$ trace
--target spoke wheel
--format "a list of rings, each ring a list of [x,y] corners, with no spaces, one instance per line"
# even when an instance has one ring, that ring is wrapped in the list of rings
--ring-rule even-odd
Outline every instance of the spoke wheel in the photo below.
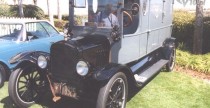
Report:
[[[39,72],[38,71],[33,65],[29,65],[24,68],[19,68],[17,69],[13,72],[12,73],[9,80],[9,94],[10,96],[17,106],[22,107],[28,107],[35,103],[35,101],[37,101],[41,95],[43,88],[44,90],[45,84],[44,75]]]
[[[125,108],[127,99],[127,94],[128,88],[126,76],[125,77],[124,73],[120,72],[118,73],[112,77],[109,81],[105,86],[101,88],[98,96],[97,104],[97,108]]]
[[[174,47],[173,50],[171,52],[169,59],[169,61],[166,65],[166,71],[170,72],[171,71],[172,71],[175,66],[176,55],[176,51]]]

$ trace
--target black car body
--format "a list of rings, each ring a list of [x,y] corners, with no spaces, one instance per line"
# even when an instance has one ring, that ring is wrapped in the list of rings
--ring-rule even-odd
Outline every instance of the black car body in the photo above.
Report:
[[[173,0],[149,0],[140,1],[142,0],[92,0],[70,0],[70,15],[67,35],[66,39],[52,44],[50,54],[39,52],[31,52],[22,55],[25,57],[15,57],[20,59],[18,65],[10,78],[9,92],[11,97],[18,106],[27,107],[34,103],[37,98],[42,92],[42,87],[50,86],[51,91],[53,95],[53,99],[56,103],[61,97],[59,96],[64,96],[76,99],[91,100],[96,103],[96,108],[125,108],[128,95],[130,90],[134,87],[142,88],[156,76],[164,65],[167,71],[171,71],[173,69],[175,60],[175,47],[174,43],[175,39],[171,37],[172,23],[172,10]],[[32,98],[28,95],[19,95],[24,93],[27,91],[31,92]],[[103,17],[108,10],[108,18]],[[20,83],[24,83],[22,88]],[[152,9],[157,7],[157,10]]]

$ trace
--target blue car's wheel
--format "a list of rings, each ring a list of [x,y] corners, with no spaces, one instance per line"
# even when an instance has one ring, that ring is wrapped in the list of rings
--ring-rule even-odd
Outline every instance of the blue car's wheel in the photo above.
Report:
[[[26,108],[30,106],[40,99],[40,96],[43,95],[43,90],[46,90],[46,82],[45,77],[43,74],[43,72],[39,72],[36,67],[37,66],[32,65],[28,65],[17,69],[13,72],[12,73],[9,79],[9,86],[8,91],[9,89],[9,95],[13,101],[18,107],[22,108]]]
[[[6,78],[6,74],[4,66],[0,64],[0,88],[3,86]]]

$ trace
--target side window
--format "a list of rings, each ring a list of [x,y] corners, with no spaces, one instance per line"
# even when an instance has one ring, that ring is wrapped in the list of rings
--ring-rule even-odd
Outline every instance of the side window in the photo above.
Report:
[[[123,33],[124,35],[131,34],[135,33],[139,26],[139,14],[135,15],[132,15],[131,11],[127,11],[123,13],[123,24],[124,22],[123,26],[124,25],[123,29]],[[140,5],[139,2],[139,0],[125,0],[124,3],[125,1],[124,6],[124,8],[129,9],[131,9],[133,4],[136,3]]]
[[[27,23],[26,26],[27,38],[31,40],[32,39],[37,39],[49,37],[49,35],[43,26],[38,22],[34,22],[32,23]]]
[[[41,24],[45,29],[50,36],[56,35],[60,33],[53,27],[48,23],[46,22],[41,22]]]

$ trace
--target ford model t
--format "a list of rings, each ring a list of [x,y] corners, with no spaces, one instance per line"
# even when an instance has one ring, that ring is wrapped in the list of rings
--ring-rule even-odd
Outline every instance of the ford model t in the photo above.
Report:
[[[96,108],[125,108],[128,95],[133,87],[137,87],[142,88],[158,74],[160,69],[163,67],[168,71],[172,70],[174,66],[175,56],[174,38],[171,37],[172,23],[173,0],[70,0],[69,3],[69,22],[68,31],[66,39],[52,44],[50,54],[42,52],[33,51],[19,54],[11,59],[9,63],[20,63],[14,70],[9,80],[9,96],[13,99],[14,103],[21,107],[27,107],[36,102],[36,101],[45,90],[50,90],[53,95],[53,101],[57,101],[64,96],[78,100],[83,99],[93,100],[96,104]]]

